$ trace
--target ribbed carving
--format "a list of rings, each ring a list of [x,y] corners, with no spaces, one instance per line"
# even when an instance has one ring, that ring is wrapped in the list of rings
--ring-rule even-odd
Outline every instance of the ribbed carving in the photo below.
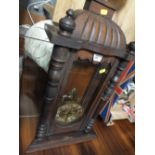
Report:
[[[97,43],[97,44],[101,44],[105,47],[108,47],[118,49],[125,49],[126,47],[126,42],[125,37],[122,31],[114,22],[110,20],[105,17],[97,15],[87,11],[81,11],[77,16],[75,22],[77,26],[73,32],[72,37],[73,37],[84,40]]]

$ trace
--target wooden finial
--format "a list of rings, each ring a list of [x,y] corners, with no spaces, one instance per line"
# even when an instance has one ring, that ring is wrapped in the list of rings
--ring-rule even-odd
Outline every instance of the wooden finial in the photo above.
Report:
[[[67,16],[65,16],[65,17],[60,19],[59,24],[60,32],[61,34],[66,36],[70,35],[73,31],[75,27],[74,15],[74,11],[71,9],[70,9],[66,11]]]

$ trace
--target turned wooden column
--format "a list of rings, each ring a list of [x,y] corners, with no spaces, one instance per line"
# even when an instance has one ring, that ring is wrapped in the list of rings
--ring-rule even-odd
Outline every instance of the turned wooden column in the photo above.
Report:
[[[121,60],[118,66],[116,72],[115,70],[115,75],[113,77],[110,81],[109,85],[107,85],[107,88],[103,94],[102,99],[104,101],[106,101],[108,96],[110,96],[114,90],[114,88],[119,79],[120,76],[127,66],[129,62],[125,60]],[[130,42],[128,46],[127,45],[127,50],[128,52],[126,56],[127,58],[129,55],[133,55],[134,57],[135,51],[135,42]]]
[[[119,78],[120,76],[127,66],[129,62],[125,60],[121,60],[119,63],[119,64],[116,70],[114,75],[110,80],[109,84],[107,84],[107,86],[104,92],[103,93],[102,98],[101,96],[102,102],[101,102],[100,98],[98,101],[98,105],[99,105],[95,112],[94,113],[93,117],[90,119],[88,121],[84,131],[87,133],[91,131],[97,117],[99,112],[100,112],[100,108],[99,107],[101,106],[100,103],[105,102],[109,102],[108,96],[109,97],[113,93],[115,85],[119,82]],[[128,52],[126,56],[127,58],[130,55],[134,56],[135,54],[135,42],[130,42],[127,46],[127,50]]]
[[[66,48],[61,46],[55,45],[53,51],[51,58],[48,74],[48,80],[46,88],[44,101],[43,105],[43,109],[40,119],[41,117],[37,131],[36,137],[37,141],[39,140],[43,140],[45,137],[48,129],[49,123],[51,118],[54,117],[56,111],[54,112],[55,105],[56,103],[55,102],[57,98],[62,80],[63,80],[63,70],[66,62],[70,60],[68,60],[70,57],[70,52],[69,48]],[[69,10],[65,13],[67,13],[67,16],[59,20],[59,34],[66,37],[70,37],[75,27],[75,23],[73,19],[73,11],[71,10]],[[51,116],[50,117],[50,118],[47,117]],[[48,114],[51,113],[50,115]]]

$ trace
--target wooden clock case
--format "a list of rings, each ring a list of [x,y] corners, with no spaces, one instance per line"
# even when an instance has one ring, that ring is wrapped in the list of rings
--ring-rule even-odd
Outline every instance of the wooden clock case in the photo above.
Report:
[[[117,82],[120,75],[128,63],[130,61],[134,59],[134,53],[132,49],[132,44],[126,47],[126,42],[124,34],[118,26],[108,18],[89,12],[90,11],[78,10],[74,11],[70,9],[65,13],[67,13],[66,17],[60,19],[59,24],[52,25],[45,25],[45,30],[50,41],[50,42],[54,43],[54,47],[48,71],[48,77],[44,99],[42,106],[42,110],[35,138],[28,148],[27,153],[56,147],[68,144],[83,142],[90,140],[96,137],[92,129],[93,125],[102,105],[102,102],[108,100],[108,97],[112,94],[114,86]],[[79,64],[86,69],[91,65],[93,69],[92,76],[88,82],[86,88],[80,96],[79,104],[82,108],[82,116],[76,121],[66,125],[57,124],[56,117],[59,107],[62,106],[61,102],[63,96],[70,92],[73,87],[71,84],[70,90],[66,90],[65,87],[69,82],[69,74],[74,64]],[[99,61],[94,61],[94,55],[98,54],[102,59]],[[83,54],[82,54],[78,51],[83,51]]]

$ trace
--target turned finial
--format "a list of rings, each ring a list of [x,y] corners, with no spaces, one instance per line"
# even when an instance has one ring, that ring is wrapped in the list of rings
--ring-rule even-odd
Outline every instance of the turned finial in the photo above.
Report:
[[[70,9],[66,11],[66,16],[60,19],[59,22],[60,33],[63,35],[67,35],[68,33],[68,35],[72,33],[75,27],[74,15],[74,11],[71,9]]]
[[[128,48],[130,52],[130,53],[134,55],[135,53],[135,41],[132,41],[134,42],[130,42],[128,45]]]

